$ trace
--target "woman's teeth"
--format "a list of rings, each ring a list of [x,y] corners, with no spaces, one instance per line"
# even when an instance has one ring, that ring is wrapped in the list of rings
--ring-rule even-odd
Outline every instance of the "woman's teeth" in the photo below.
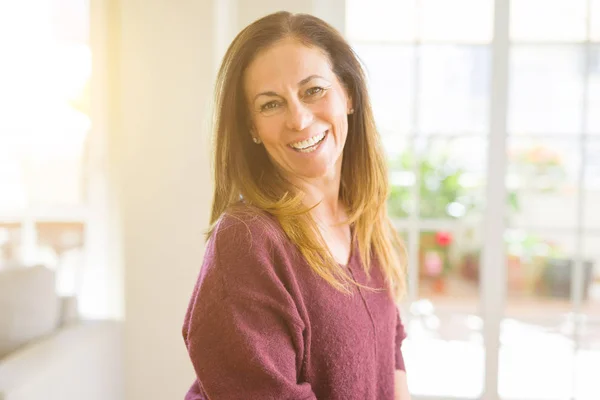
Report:
[[[315,150],[317,146],[316,145],[321,142],[326,135],[328,131],[324,131],[326,132],[321,133],[303,141],[291,144],[290,146],[298,151],[303,152],[310,152]]]

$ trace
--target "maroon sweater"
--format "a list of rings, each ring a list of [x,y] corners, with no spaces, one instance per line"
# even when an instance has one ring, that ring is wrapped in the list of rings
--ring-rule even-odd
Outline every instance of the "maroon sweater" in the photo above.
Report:
[[[405,368],[400,346],[406,335],[395,304],[386,290],[375,292],[353,287],[351,297],[339,292],[312,271],[295,246],[284,238],[282,230],[274,218],[265,216],[239,218],[223,216],[207,245],[204,262],[188,308],[183,328],[184,340],[197,376],[185,399],[190,400],[276,399],[303,400],[385,400],[394,398],[394,370]],[[375,263],[371,272],[371,280],[367,281],[355,244],[347,267],[356,281],[371,287],[384,288],[383,277]]]

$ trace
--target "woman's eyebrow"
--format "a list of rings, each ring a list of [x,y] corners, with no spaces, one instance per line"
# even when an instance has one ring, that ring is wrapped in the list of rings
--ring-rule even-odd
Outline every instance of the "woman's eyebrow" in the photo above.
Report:
[[[305,84],[311,80],[316,78],[325,79],[325,78],[319,75],[311,75],[307,77],[298,82],[298,86],[301,86]],[[267,92],[262,92],[257,94],[254,98],[254,102],[258,97],[262,96],[279,97],[279,96],[276,92],[272,91],[265,91]]]
[[[268,92],[263,92],[259,93],[254,97],[254,101],[256,101],[257,98],[261,96],[279,97],[279,96],[276,92],[270,91],[266,91]]]
[[[299,82],[298,83],[299,86],[301,86],[313,79],[317,78],[324,79],[326,79],[319,75],[311,75],[303,79]]]

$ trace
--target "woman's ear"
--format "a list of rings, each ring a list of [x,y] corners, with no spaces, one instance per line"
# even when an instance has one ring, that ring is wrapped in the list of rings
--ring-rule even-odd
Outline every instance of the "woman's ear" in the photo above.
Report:
[[[347,114],[353,114],[355,110],[353,106],[353,101],[352,97],[347,94]]]
[[[258,136],[255,129],[251,126],[249,129],[249,132],[253,141],[255,144],[259,144],[262,143],[262,142]]]

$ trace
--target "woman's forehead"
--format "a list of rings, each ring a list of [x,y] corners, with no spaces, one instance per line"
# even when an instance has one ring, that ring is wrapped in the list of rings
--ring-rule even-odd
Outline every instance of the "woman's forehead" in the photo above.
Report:
[[[293,39],[286,39],[275,44],[259,53],[247,68],[244,79],[246,90],[249,94],[265,90],[273,90],[282,89],[289,86],[295,86],[306,78],[312,75],[317,75],[330,80],[333,74],[328,57],[320,48],[307,46]]]

